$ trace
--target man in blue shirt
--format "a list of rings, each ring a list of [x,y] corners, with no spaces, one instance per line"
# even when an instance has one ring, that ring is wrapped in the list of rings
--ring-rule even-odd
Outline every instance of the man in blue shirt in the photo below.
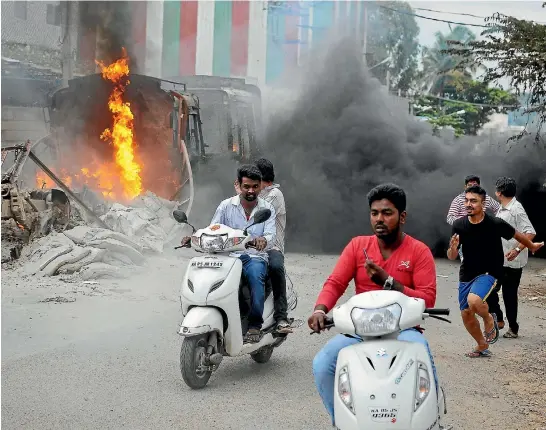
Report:
[[[261,332],[265,299],[265,283],[268,267],[268,251],[275,243],[276,228],[275,221],[276,216],[274,207],[263,199],[258,197],[261,189],[261,174],[257,167],[252,165],[242,165],[237,172],[237,183],[241,192],[237,195],[221,202],[212,219],[211,224],[222,224],[235,229],[244,230],[248,225],[252,224],[254,215],[260,209],[270,209],[271,215],[267,221],[253,226],[247,230],[252,238],[254,248],[249,248],[245,251],[240,251],[232,254],[238,256],[243,264],[243,274],[247,278],[251,291],[251,308],[249,316],[249,329],[245,337],[245,343],[258,343],[261,339]],[[188,238],[184,238],[182,243],[187,242]]]

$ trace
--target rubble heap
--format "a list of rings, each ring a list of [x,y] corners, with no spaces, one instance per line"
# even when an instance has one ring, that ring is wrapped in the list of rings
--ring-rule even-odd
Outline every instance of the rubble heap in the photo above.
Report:
[[[158,255],[178,244],[183,234],[184,227],[174,220],[172,213],[178,204],[161,198],[149,192],[134,199],[128,207],[115,202],[100,219],[112,230],[84,225],[80,217],[78,226],[70,225],[62,231],[51,229],[48,234],[33,241],[22,250],[20,261],[25,272],[39,276],[53,276],[59,274],[79,273],[84,280],[108,277],[113,278],[126,276],[137,266],[145,265],[145,255]]]

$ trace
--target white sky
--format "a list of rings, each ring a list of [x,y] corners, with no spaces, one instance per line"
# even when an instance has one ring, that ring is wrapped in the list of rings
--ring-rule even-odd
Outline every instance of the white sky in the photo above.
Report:
[[[425,8],[447,13],[438,13],[420,10],[415,10],[416,14],[434,18],[470,24],[484,24],[484,19],[458,14],[463,13],[486,17],[490,16],[497,12],[521,19],[532,20],[546,24],[546,8],[542,8],[543,1],[513,1],[446,1],[439,0],[435,1],[409,1],[408,3],[414,8]],[[450,32],[449,24],[416,17],[416,20],[420,28],[419,42],[423,45],[430,46],[434,43],[435,39],[434,35],[438,30],[445,34]],[[505,88],[509,88],[509,79],[505,78],[499,81],[498,85]],[[482,28],[468,26],[478,37],[483,30]],[[457,24],[451,24],[452,28]]]
[[[409,1],[408,3],[414,8],[426,8],[450,13],[437,13],[419,10],[415,11],[419,15],[458,22],[473,24],[484,24],[483,19],[462,15],[455,15],[452,13],[466,13],[485,17],[497,12],[516,17],[520,19],[533,20],[546,24],[546,8],[542,8],[543,1],[467,1],[438,1]],[[447,34],[450,30],[448,24],[419,18],[415,18],[420,28],[420,34],[419,39],[421,44],[429,46],[434,42],[434,36],[435,32],[440,31]],[[468,27],[478,35],[482,30],[477,27]]]

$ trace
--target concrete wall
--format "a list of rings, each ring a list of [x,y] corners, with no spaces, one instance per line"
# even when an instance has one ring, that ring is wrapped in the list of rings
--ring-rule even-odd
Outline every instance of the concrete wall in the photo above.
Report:
[[[60,56],[62,33],[61,25],[56,25],[52,23],[48,23],[47,14],[48,7],[59,5],[59,1],[13,1],[1,0],[1,28],[2,56],[16,59],[21,61],[53,68],[61,69]],[[71,8],[72,22],[70,32],[73,43],[77,43],[79,6],[77,2],[71,2]],[[62,18],[59,11],[56,23],[62,23]],[[24,14],[26,5],[26,17],[17,14]],[[53,18],[55,14],[51,14],[49,18]]]
[[[47,113],[42,108],[32,107],[18,107],[2,106],[1,123],[1,135],[2,147],[18,143],[22,143],[29,139],[33,142],[41,138],[49,133],[49,127],[46,123]]]
[[[2,1],[1,6],[2,42],[9,42],[33,45],[49,49],[56,50],[60,49],[61,26],[48,24],[46,19],[47,15],[47,7],[55,4],[59,2],[43,2],[19,1],[17,7],[22,7],[26,4],[26,19],[17,17],[16,14],[16,6],[14,1]]]

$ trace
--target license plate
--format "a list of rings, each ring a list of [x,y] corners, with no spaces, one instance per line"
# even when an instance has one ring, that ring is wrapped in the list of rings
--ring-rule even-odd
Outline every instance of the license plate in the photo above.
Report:
[[[192,267],[199,268],[220,268],[224,265],[222,261],[193,261],[190,266]]]
[[[393,408],[369,408],[369,412],[373,421],[378,422],[387,422],[396,423],[397,419],[398,409],[400,408],[397,407]]]

